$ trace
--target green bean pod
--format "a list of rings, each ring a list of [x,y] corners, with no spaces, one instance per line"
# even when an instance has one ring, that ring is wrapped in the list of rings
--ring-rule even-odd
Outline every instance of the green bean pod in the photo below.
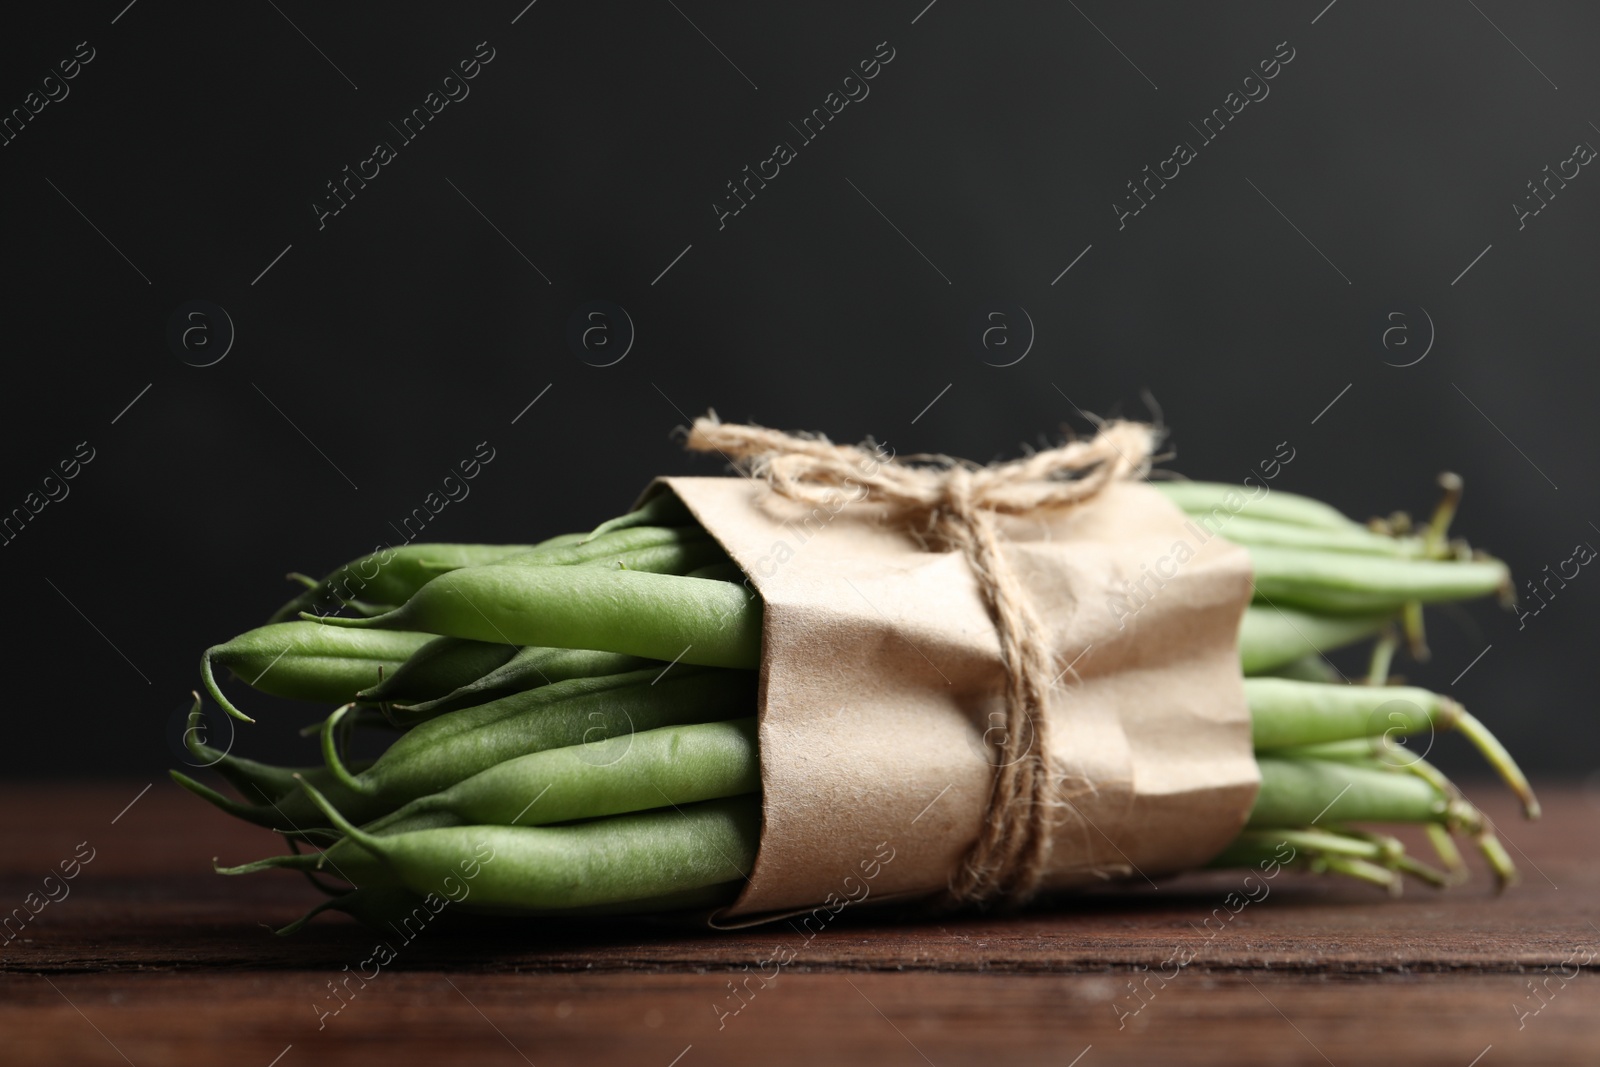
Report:
[[[303,621],[266,624],[205,651],[200,672],[206,692],[230,715],[247,722],[255,721],[236,708],[221,692],[214,675],[214,665],[220,665],[257,690],[272,695],[306,700],[339,703],[351,700],[358,691],[376,683],[383,674],[394,671],[431,639],[427,634],[390,629],[377,640],[330,640],[333,634],[355,634]]]
[[[318,791],[307,785],[306,791],[338,829],[386,862],[405,886],[418,893],[435,893],[472,906],[525,912],[616,904],[711,886],[747,876],[754,862],[760,831],[760,801],[752,796],[713,800],[679,808],[616,816],[557,827],[469,826],[374,836],[349,823]]]
[[[398,884],[392,872],[377,856],[347,836],[339,835],[325,850],[278,855],[233,866],[212,865],[215,873],[232,876],[248,874],[269,870],[290,870],[305,873],[331,873],[355,887],[381,886]],[[462,821],[443,811],[427,811],[412,814],[402,819],[388,819],[384,828],[368,825],[366,832],[377,835],[388,835],[419,830],[448,828],[462,825]]]
[[[376,684],[358,692],[354,698],[365,703],[412,703],[435,699],[483,677],[509,662],[518,653],[516,646],[451,637],[436,637],[424,644],[394,671],[388,673]]]
[[[274,623],[292,619],[303,612],[314,612],[318,604],[331,601],[341,603],[359,599],[386,604],[402,604],[419,588],[438,574],[441,566],[462,567],[489,563],[511,554],[531,551],[543,547],[558,547],[575,539],[579,535],[563,535],[538,544],[481,544],[417,543],[383,549],[358,558],[338,568],[281,607],[268,621]]]
[[[755,719],[744,718],[726,721],[695,723],[641,731],[576,746],[547,749],[498,763],[439,792],[419,798],[364,827],[369,832],[387,832],[425,813],[445,813],[464,824],[545,825],[759,792],[760,782]]]
[[[1248,496],[1237,486],[1221,483],[1189,481],[1155,481],[1147,483],[1159,490],[1181,509],[1196,518],[1214,517],[1221,522],[1240,517],[1339,531],[1361,531],[1365,528],[1329,505],[1311,498],[1278,490],[1270,490]]]
[[[1396,838],[1345,831],[1271,828],[1245,831],[1206,866],[1213,868],[1246,867],[1265,871],[1274,865],[1308,869],[1315,873],[1340,873],[1373,883],[1398,895],[1401,887],[1400,874],[1410,874],[1436,887],[1452,884],[1454,875],[1425,865],[1406,854],[1402,843]]]
[[[1354,762],[1310,760],[1286,760],[1260,756],[1261,786],[1248,820],[1248,827],[1307,827],[1318,823],[1367,822],[1435,822],[1444,820],[1450,811],[1449,799],[1427,780],[1374,764],[1368,767]]]
[[[1302,681],[1330,684],[1341,683],[1343,678],[1339,671],[1319,653],[1313,653],[1277,668],[1270,672],[1270,676]]]
[[[560,649],[528,645],[519,649],[507,663],[493,671],[441,697],[391,709],[390,716],[397,725],[408,727],[437,717],[443,713],[485,704],[519,693],[573,678],[608,676],[641,669],[653,662],[640,657],[582,649]]]
[[[1264,677],[1244,679],[1244,690],[1251,714],[1253,747],[1260,750],[1386,735],[1403,736],[1434,729],[1452,730],[1464,711],[1455,701],[1418,687],[1330,684]]]
[[[569,565],[596,566],[680,576],[698,568],[727,561],[728,557],[719,544],[708,536],[700,536],[676,542],[618,552],[588,553],[586,545],[562,550],[562,554],[587,557],[573,560]],[[562,565],[564,561],[553,558],[544,558],[536,553],[495,562],[492,566]],[[629,529],[610,536],[637,532]]]
[[[646,525],[655,526],[678,526],[690,524],[696,521],[690,511],[674,493],[663,489],[634,510],[600,524],[586,536],[585,540],[597,538],[613,531]]]
[[[1309,613],[1291,608],[1253,605],[1245,610],[1241,622],[1239,643],[1242,672],[1247,676],[1263,674],[1283,667],[1309,655],[1324,653],[1377,634],[1392,618],[1391,614],[1333,617]]]
[[[395,612],[369,619],[330,617],[319,621],[341,628],[411,630],[514,644],[596,649],[701,665],[752,669],[760,663],[761,607],[759,599],[730,582],[590,567],[530,567],[484,566],[453,571],[435,578]]]
[[[579,672],[563,679],[486,702],[439,715],[417,724],[390,746],[403,752],[433,744],[449,736],[475,729],[514,715],[529,715],[541,708],[560,705],[569,700],[622,688],[631,688],[654,681],[661,673],[661,667],[609,673]],[[581,654],[586,650],[563,650],[573,652],[575,662],[582,664],[586,658],[611,655],[603,653]],[[679,676],[701,672],[706,668],[679,666],[672,670]]]
[[[1336,529],[1279,522],[1240,515],[1224,523],[1204,524],[1207,530],[1241,546],[1325,551],[1395,558],[1423,558],[1424,544],[1421,538],[1387,536],[1364,528]]]
[[[494,719],[470,729],[419,736],[429,727],[444,722],[448,715],[403,735],[368,768],[355,775],[343,767],[334,743],[340,712],[331,715],[323,731],[323,752],[330,769],[349,791],[364,798],[353,817],[365,822],[418,798],[444,790],[473,775],[513,758],[548,749],[589,744],[615,736],[695,722],[717,721],[749,715],[755,707],[756,679],[751,671],[704,671],[679,674],[570,698]]]
[[[1510,587],[1508,567],[1496,560],[1446,561],[1389,559],[1342,553],[1254,547],[1250,549],[1256,593],[1269,602],[1326,614],[1366,614],[1400,610],[1408,601],[1433,602],[1460,600],[1489,595]]]
[[[492,562],[496,565],[584,565],[655,550],[701,546],[706,542],[715,543],[704,529],[697,525],[667,527],[657,526],[642,526],[620,529],[586,540],[576,541],[554,549],[540,549],[514,554]]]
[[[1273,678],[1246,678],[1243,685],[1251,714],[1253,745],[1262,752],[1373,738],[1385,741],[1426,731],[1457,731],[1474,745],[1523,803],[1527,818],[1537,819],[1541,810],[1529,783],[1508,751],[1481,722],[1454,700],[1419,687],[1328,684]],[[1402,760],[1413,760],[1403,749],[1397,751]]]

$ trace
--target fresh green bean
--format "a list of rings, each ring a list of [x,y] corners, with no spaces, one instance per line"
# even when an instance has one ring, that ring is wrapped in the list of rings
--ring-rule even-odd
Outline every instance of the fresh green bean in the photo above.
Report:
[[[352,629],[418,629],[432,633],[517,644],[596,649],[711,666],[754,668],[760,661],[761,601],[729,582],[590,567],[523,567],[489,566],[463,569],[438,576],[395,612],[369,619],[328,617],[322,623]]]
[[[173,778],[178,784],[233,815],[270,829],[287,825],[296,832],[317,828],[318,814],[293,782],[296,771],[247,760],[205,747],[200,729],[200,705],[196,696],[185,740],[197,760],[221,773],[247,797],[262,803],[239,803],[173,770]],[[577,701],[622,689],[648,688],[661,671],[653,669],[591,677],[583,672],[553,684],[435,717],[400,737],[383,754],[393,763],[400,763],[445,739],[512,717],[536,715],[543,709],[562,709]],[[365,821],[388,813],[395,806],[375,803],[364,796],[353,801],[341,797],[341,804]],[[322,790],[345,790],[325,765],[297,771]],[[614,659],[603,653],[585,653],[576,649],[567,654],[571,667]],[[375,761],[364,761],[358,765],[341,766],[341,772],[363,771]],[[680,678],[703,669],[680,665],[673,670]],[[329,729],[325,720],[318,733]]]
[[[305,821],[319,817],[304,804],[298,780],[304,779],[349,802],[363,799],[349,794],[326,766],[298,770],[274,767],[217,750],[204,743],[200,700],[197,694],[189,714],[184,739],[185,746],[201,765],[216,770],[247,798],[247,802],[235,801],[175,770],[168,772],[175,782],[228,813],[270,829],[301,835],[308,829]],[[371,763],[362,760],[358,770],[364,771]],[[286,811],[283,804],[294,810]]]
[[[195,703],[191,709],[183,739],[186,748],[196,758],[196,766],[213,769],[221,775],[252,803],[268,804],[298,789],[295,779],[296,772],[310,777],[314,784],[331,777],[324,767],[304,768],[280,768],[235,756],[207,745],[204,740],[205,732],[199,698],[197,694]]]
[[[501,698],[572,678],[613,675],[642,669],[651,662],[640,657],[582,649],[558,649],[539,646],[527,646],[519,649],[505,665],[439,698],[391,709],[391,716],[398,726],[411,726],[436,717],[446,712],[485,704]]]
[[[702,527],[693,526],[636,526],[613,531],[588,540],[578,541],[553,550],[539,549],[511,555],[493,562],[497,565],[579,565],[599,562],[604,563],[616,558],[655,549],[684,548],[703,545],[707,542],[715,543]]]
[[[279,869],[299,871],[303,873],[331,872],[353,886],[361,887],[396,883],[392,873],[377,856],[347,836],[339,835],[325,850],[278,855],[238,865],[224,866],[213,862],[215,873],[232,876]],[[368,833],[382,836],[419,830],[448,828],[463,825],[461,820],[444,811],[422,811],[400,818],[386,818],[383,828],[370,823],[365,829]]]
[[[755,706],[756,679],[752,671],[702,671],[581,695],[489,721],[474,728],[417,739],[420,732],[445,720],[440,719],[403,735],[368,768],[356,775],[344,769],[333,741],[341,713],[330,716],[323,733],[323,753],[329,767],[350,792],[365,798],[354,817],[366,821],[425,795],[438,792],[495,765],[532,752],[596,742],[609,737],[687,723],[724,720],[749,715]]]
[[[1312,654],[1320,654],[1376,634],[1390,621],[1391,615],[1327,617],[1290,608],[1251,605],[1243,614],[1239,638],[1242,671],[1247,676],[1267,673]]]
[[[1251,714],[1253,744],[1257,751],[1285,749],[1365,738],[1387,738],[1410,735],[1429,730],[1460,732],[1509,785],[1523,803],[1528,819],[1539,818],[1539,805],[1529,783],[1511,755],[1491,732],[1456,701],[1418,687],[1323,684],[1275,678],[1246,678],[1244,687]]]
[[[433,744],[449,736],[475,729],[514,715],[529,715],[541,708],[561,705],[566,701],[618,689],[647,685],[660,675],[661,668],[647,668],[613,673],[577,672],[561,680],[439,715],[417,724],[390,746],[403,752]],[[707,668],[679,666],[673,669],[676,675],[693,674]],[[584,662],[583,650],[571,650],[576,664]],[[610,655],[589,653],[590,657]]]
[[[719,722],[695,723],[642,731],[576,746],[542,750],[496,764],[437,793],[418,798],[364,827],[370,832],[386,832],[424,813],[444,812],[465,824],[544,825],[739,795],[760,791],[755,719],[745,718]]]
[[[1437,602],[1474,598],[1492,594],[1510,586],[1509,570],[1497,560],[1447,561],[1384,559],[1344,553],[1253,547],[1250,551],[1257,594],[1269,602],[1327,614],[1368,614],[1384,611],[1399,611],[1407,601]]]
[[[1259,750],[1385,735],[1405,736],[1434,728],[1443,731],[1452,728],[1463,710],[1455,701],[1418,687],[1329,684],[1267,677],[1245,679],[1244,688],[1251,715],[1253,745]]]
[[[1330,684],[1339,683],[1344,680],[1340,672],[1319,653],[1313,653],[1282,666],[1272,671],[1270,676],[1310,682],[1318,682]]]
[[[1426,822],[1443,820],[1450,812],[1449,800],[1426,780],[1377,765],[1365,766],[1351,762],[1275,759],[1261,756],[1257,761],[1263,779],[1247,823],[1248,827],[1308,827],[1320,822]]]
[[[461,567],[489,563],[511,554],[568,543],[577,535],[564,535],[535,545],[499,544],[416,543],[379,550],[345,564],[281,607],[268,621],[274,623],[291,619],[305,612],[314,612],[318,604],[330,600],[342,603],[361,598],[387,604],[402,604],[419,588],[436,575],[441,565]]]
[[[1213,868],[1256,867],[1264,871],[1273,865],[1309,870],[1314,873],[1335,873],[1369,882],[1396,894],[1400,891],[1402,869],[1436,885],[1446,884],[1449,878],[1401,854],[1394,855],[1377,843],[1354,835],[1320,830],[1262,829],[1244,832],[1206,866]]]
[[[726,561],[728,557],[719,544],[707,536],[674,544],[663,545],[598,556],[584,563],[588,566],[596,566],[672,575],[683,575],[694,569]],[[500,561],[497,566],[512,565],[512,561]]]
[[[613,531],[639,526],[678,526],[694,523],[695,519],[687,508],[675,494],[663,488],[634,510],[600,524],[583,539],[588,540],[596,538]]]
[[[1279,490],[1267,490],[1260,495],[1245,495],[1240,487],[1222,483],[1187,481],[1157,481],[1148,483],[1159,490],[1184,511],[1196,517],[1216,516],[1225,521],[1236,516],[1332,530],[1364,530],[1362,526],[1329,505],[1313,499]]]
[[[558,827],[469,826],[374,836],[353,825],[309,784],[305,789],[337,828],[388,863],[403,884],[416,892],[455,896],[448,882],[465,888],[460,900],[482,907],[536,911],[612,904],[700,888],[747,876],[753,864],[760,830],[760,803],[754,796],[714,800],[672,809],[616,816]]]
[[[414,703],[437,698],[486,675],[509,662],[517,653],[517,646],[450,637],[436,637],[424,644],[393,672],[387,674],[376,684],[358,692],[355,699],[365,703]]]
[[[430,640],[429,635],[395,630],[383,634],[380,640],[329,640],[339,630],[301,621],[266,624],[205,651],[201,661],[201,677],[208,694],[229,714],[248,723],[253,721],[223,696],[214,676],[214,665],[220,665],[261,692],[283,697],[340,703],[351,699],[357,691],[376,683],[382,674],[393,671]]]
[[[1213,528],[1207,524],[1207,529],[1234,543],[1251,548],[1261,547],[1326,551],[1395,558],[1422,558],[1425,553],[1422,538],[1386,536],[1363,528],[1330,529],[1248,517],[1241,515]]]

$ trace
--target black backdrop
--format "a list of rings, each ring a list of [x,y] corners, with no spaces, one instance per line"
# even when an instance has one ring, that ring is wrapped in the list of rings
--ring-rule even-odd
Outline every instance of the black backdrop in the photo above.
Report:
[[[1145,415],[1148,389],[1172,430],[1175,471],[1237,481],[1287,440],[1295,456],[1275,485],[1320,496],[1356,515],[1431,507],[1437,471],[1460,471],[1468,491],[1458,530],[1534,578],[1600,537],[1591,476],[1600,179],[1583,162],[1600,137],[1593,6],[1504,3],[970,4],[532,3],[318,7],[294,0],[228,6],[109,0],[10,24],[0,47],[7,339],[0,509],[40,507],[0,550],[10,619],[4,770],[16,775],[156,774],[167,765],[201,648],[253,625],[289,593],[285,570],[322,571],[379,543],[484,441],[495,458],[426,528],[428,539],[521,541],[586,526],[624,507],[654,473],[718,473],[718,464],[683,455],[671,432],[698,412],[989,460],[1088,426],[1082,413]],[[1433,663],[1403,671],[1466,699],[1535,770],[1581,775],[1594,771],[1593,625],[1600,580],[1584,571],[1523,623],[1490,605],[1432,614]],[[309,716],[256,699],[264,718],[235,750],[308,761],[292,731]],[[573,321],[602,327],[575,345]]]

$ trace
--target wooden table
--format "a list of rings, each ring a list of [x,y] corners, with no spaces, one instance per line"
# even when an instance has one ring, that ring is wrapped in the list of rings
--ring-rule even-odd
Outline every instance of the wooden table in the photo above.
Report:
[[[0,953],[0,1063],[226,1064],[290,1067],[312,1063],[627,1064],[688,1067],[727,1063],[1038,1064],[1085,1067],[1114,1063],[1600,1064],[1600,807],[1592,793],[1547,786],[1545,820],[1524,825],[1490,787],[1471,790],[1508,834],[1525,881],[1496,900],[1480,867],[1471,886],[1440,893],[1416,887],[1396,901],[1364,887],[1280,874],[1266,898],[1233,912],[1223,903],[1242,876],[1218,873],[1084,897],[1012,917],[896,921],[865,908],[845,911],[809,940],[787,924],[729,934],[661,925],[520,927],[469,936],[428,930],[407,945],[394,936],[397,959],[339,1001],[328,986],[367,960],[379,936],[338,916],[281,940],[259,925],[286,923],[318,898],[298,876],[277,873],[225,880],[208,870],[213,854],[232,862],[274,852],[277,839],[211,811],[163,779],[141,795],[145,782],[0,788],[0,901],[10,910],[44,888],[44,877],[76,852],[94,856]],[[788,966],[759,965],[783,951]]]

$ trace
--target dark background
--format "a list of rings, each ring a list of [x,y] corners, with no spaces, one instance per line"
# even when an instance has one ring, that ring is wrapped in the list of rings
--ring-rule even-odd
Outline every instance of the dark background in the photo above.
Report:
[[[178,762],[172,744],[202,649],[255,624],[290,593],[285,570],[322,571],[396,537],[397,523],[485,440],[496,458],[425,530],[429,540],[531,541],[618,513],[655,473],[719,473],[719,464],[682,453],[671,432],[699,413],[989,460],[1090,427],[1082,412],[1144,416],[1147,389],[1171,428],[1176,472],[1236,482],[1288,440],[1296,455],[1274,486],[1317,495],[1357,516],[1432,508],[1438,471],[1460,471],[1468,492],[1456,529],[1532,578],[1600,536],[1592,482],[1599,179],[1588,167],[1520,231],[1513,203],[1582,141],[1600,145],[1595,7],[1578,4],[1439,3],[1029,4],[574,4],[316,6],[293,0],[228,6],[113,0],[15,22],[0,44],[0,110],[14,107],[85,40],[96,56],[0,155],[7,270],[0,510],[15,508],[84,440],[96,458],[0,552],[10,616],[4,770],[14,775],[152,775]],[[1488,604],[1430,615],[1434,662],[1401,671],[1466,700],[1536,772],[1594,772],[1593,621],[1600,580],[1584,572],[1526,624]],[[712,204],[886,40],[894,60],[723,229]],[[316,757],[292,732],[312,714],[242,694],[264,722],[244,729],[234,751],[300,763]],[[568,320],[591,299],[625,307],[637,336],[625,359],[568,345]],[[390,129],[481,42],[495,57],[410,145]],[[192,299],[223,307],[238,333],[227,356],[168,344],[168,322]],[[1295,57],[1209,146],[1191,130],[1283,42]],[[320,230],[312,204],[383,139],[398,155]],[[1120,230],[1114,204],[1183,139],[1199,156]],[[973,325],[1006,308],[1008,348],[975,346]]]

